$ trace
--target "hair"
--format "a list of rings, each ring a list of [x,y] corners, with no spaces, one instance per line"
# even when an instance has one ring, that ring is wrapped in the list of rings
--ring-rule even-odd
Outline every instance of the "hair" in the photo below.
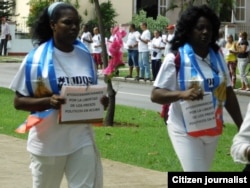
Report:
[[[99,32],[99,28],[98,27],[94,27],[93,30],[93,31],[96,30]]]
[[[62,15],[61,11],[66,9],[70,9],[74,11],[78,14],[77,10],[71,5],[66,3],[60,2],[61,3],[55,2],[57,3],[55,6],[55,3],[51,4],[50,6],[45,8],[41,13],[38,18],[33,24],[31,31],[31,33],[32,43],[35,45],[40,45],[53,37],[53,32],[50,26],[51,21],[56,22],[62,17]],[[47,10],[50,9],[49,11]]]
[[[245,39],[247,39],[247,32],[243,31],[242,33],[241,31],[241,36]]]
[[[228,34],[227,37],[227,38],[231,38],[234,39],[233,35],[232,34]]]
[[[216,42],[219,36],[220,21],[218,17],[213,10],[206,5],[202,5],[200,6],[192,6],[187,9],[182,13],[180,18],[177,23],[175,31],[175,34],[171,42],[171,48],[173,51],[177,51],[179,47],[183,46],[188,40],[192,31],[193,31],[195,25],[200,17],[204,17],[209,20],[212,25],[212,36],[210,45],[215,51],[219,51],[219,47]]]
[[[130,27],[134,29],[135,31],[136,26],[135,28],[135,24],[130,24]]]
[[[146,22],[143,22],[140,24],[144,26],[147,27],[147,23]]]

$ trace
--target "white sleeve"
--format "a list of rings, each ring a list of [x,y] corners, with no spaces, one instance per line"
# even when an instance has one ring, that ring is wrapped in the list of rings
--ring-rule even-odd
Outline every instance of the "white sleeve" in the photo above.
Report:
[[[175,56],[173,53],[169,53],[164,59],[164,60],[158,73],[156,79],[154,83],[154,87],[164,88],[170,90],[176,90],[177,88],[177,79],[176,66],[174,60],[175,62]]]
[[[149,29],[145,36],[145,39],[150,41],[151,39],[151,35]]]
[[[244,119],[240,129],[238,133],[234,136],[232,145],[231,146],[231,155],[234,161],[236,162],[243,163],[243,164],[250,163],[244,154],[247,147],[250,147],[250,103],[249,103],[245,118]]]
[[[18,72],[17,72],[12,81],[9,87],[11,89],[14,91],[18,91],[21,94],[25,96],[28,96],[29,94],[28,90],[26,86],[25,79],[25,67],[27,56],[26,56],[23,61],[19,68]]]

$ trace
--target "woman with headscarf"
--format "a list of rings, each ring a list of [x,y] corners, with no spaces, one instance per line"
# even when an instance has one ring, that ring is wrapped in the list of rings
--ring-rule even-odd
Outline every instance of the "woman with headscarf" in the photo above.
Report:
[[[61,2],[55,2],[45,9],[32,28],[32,39],[37,46],[25,57],[15,77],[10,86],[16,93],[14,100],[15,109],[28,111],[35,113],[40,117],[48,113],[46,117],[35,125],[29,128],[29,132],[27,144],[27,149],[30,154],[31,158],[30,168],[32,172],[33,184],[33,188],[59,188],[63,177],[65,174],[69,188],[83,187],[102,188],[102,167],[100,157],[94,141],[91,124],[85,123],[78,123],[58,124],[59,107],[65,103],[65,98],[60,95],[62,86],[89,86],[97,84],[97,76],[94,62],[89,51],[77,37],[79,32],[79,27],[80,19],[77,11],[72,5]],[[103,105],[107,106],[107,100],[101,100]]]

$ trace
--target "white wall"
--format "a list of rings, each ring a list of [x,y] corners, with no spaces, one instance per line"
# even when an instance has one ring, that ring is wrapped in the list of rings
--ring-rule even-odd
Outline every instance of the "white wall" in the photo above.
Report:
[[[15,34],[15,30],[16,24],[12,22],[13,23],[9,23],[10,27],[10,31],[12,38],[11,43],[11,47],[12,48],[8,49],[8,53],[11,54],[24,54],[28,53],[32,48],[33,50],[33,46],[31,40],[32,39],[18,39]]]
[[[30,8],[29,4],[28,4],[30,0],[16,0],[16,6],[15,15],[19,15],[18,16],[14,16],[13,15],[12,20],[16,22],[17,26],[17,28],[16,28],[18,32],[26,32],[26,33],[28,32],[28,28],[26,27],[26,23],[27,19],[30,9]]]

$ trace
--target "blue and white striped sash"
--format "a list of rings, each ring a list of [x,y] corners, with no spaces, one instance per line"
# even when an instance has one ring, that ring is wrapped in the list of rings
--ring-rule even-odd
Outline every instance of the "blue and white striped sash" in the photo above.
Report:
[[[54,46],[53,41],[51,38],[49,41],[41,45],[37,48],[33,50],[28,54],[25,72],[25,76],[27,88],[30,94],[30,96],[34,96],[34,92],[36,88],[33,87],[35,86],[34,82],[40,79],[41,80],[46,80],[48,83],[45,82],[46,87],[53,93],[55,94],[59,94],[55,70],[54,71],[53,56],[53,52]],[[93,84],[97,84],[97,77],[95,71],[95,65],[92,57],[89,51],[85,45],[80,41],[76,40],[74,44],[74,46],[80,49],[85,53],[89,54],[89,63],[91,63],[91,68],[92,72],[91,75],[93,79],[92,80]]]
[[[202,80],[203,85],[200,86],[203,88],[204,92],[213,92],[220,84],[220,83],[224,81],[226,72],[223,63],[219,54],[220,53],[216,53],[210,48],[209,50],[210,62],[211,67],[213,67],[213,69],[218,70],[218,72],[213,71],[212,69],[213,78],[207,79],[204,74],[196,60],[195,54],[192,48],[189,44],[185,44],[184,46],[179,49],[181,60],[181,64],[179,72],[179,78],[180,88],[181,90],[185,90],[189,87],[188,86],[187,80],[191,80],[194,78]],[[220,69],[223,73],[222,75],[218,73]],[[189,70],[187,67],[187,61],[189,64]],[[215,99],[213,96],[214,100],[214,105],[215,103]],[[211,79],[213,83],[208,83],[211,82]]]
[[[45,86],[51,93],[55,94],[59,94],[59,92],[56,75],[54,68],[53,59],[53,53],[54,45],[52,39],[47,42],[34,49],[28,54],[26,62],[25,73],[25,80],[27,87],[30,96],[35,96],[35,91],[39,80],[44,81]],[[37,126],[45,119],[52,115],[53,109],[49,109],[41,112],[31,112],[26,121],[17,128],[16,131],[18,133],[25,133],[30,130],[33,126]],[[92,85],[97,84],[97,77],[95,71],[95,65],[92,56],[87,48],[82,42],[77,40],[74,44],[74,46],[80,49],[84,53],[89,54],[89,63],[91,63],[91,67]]]

